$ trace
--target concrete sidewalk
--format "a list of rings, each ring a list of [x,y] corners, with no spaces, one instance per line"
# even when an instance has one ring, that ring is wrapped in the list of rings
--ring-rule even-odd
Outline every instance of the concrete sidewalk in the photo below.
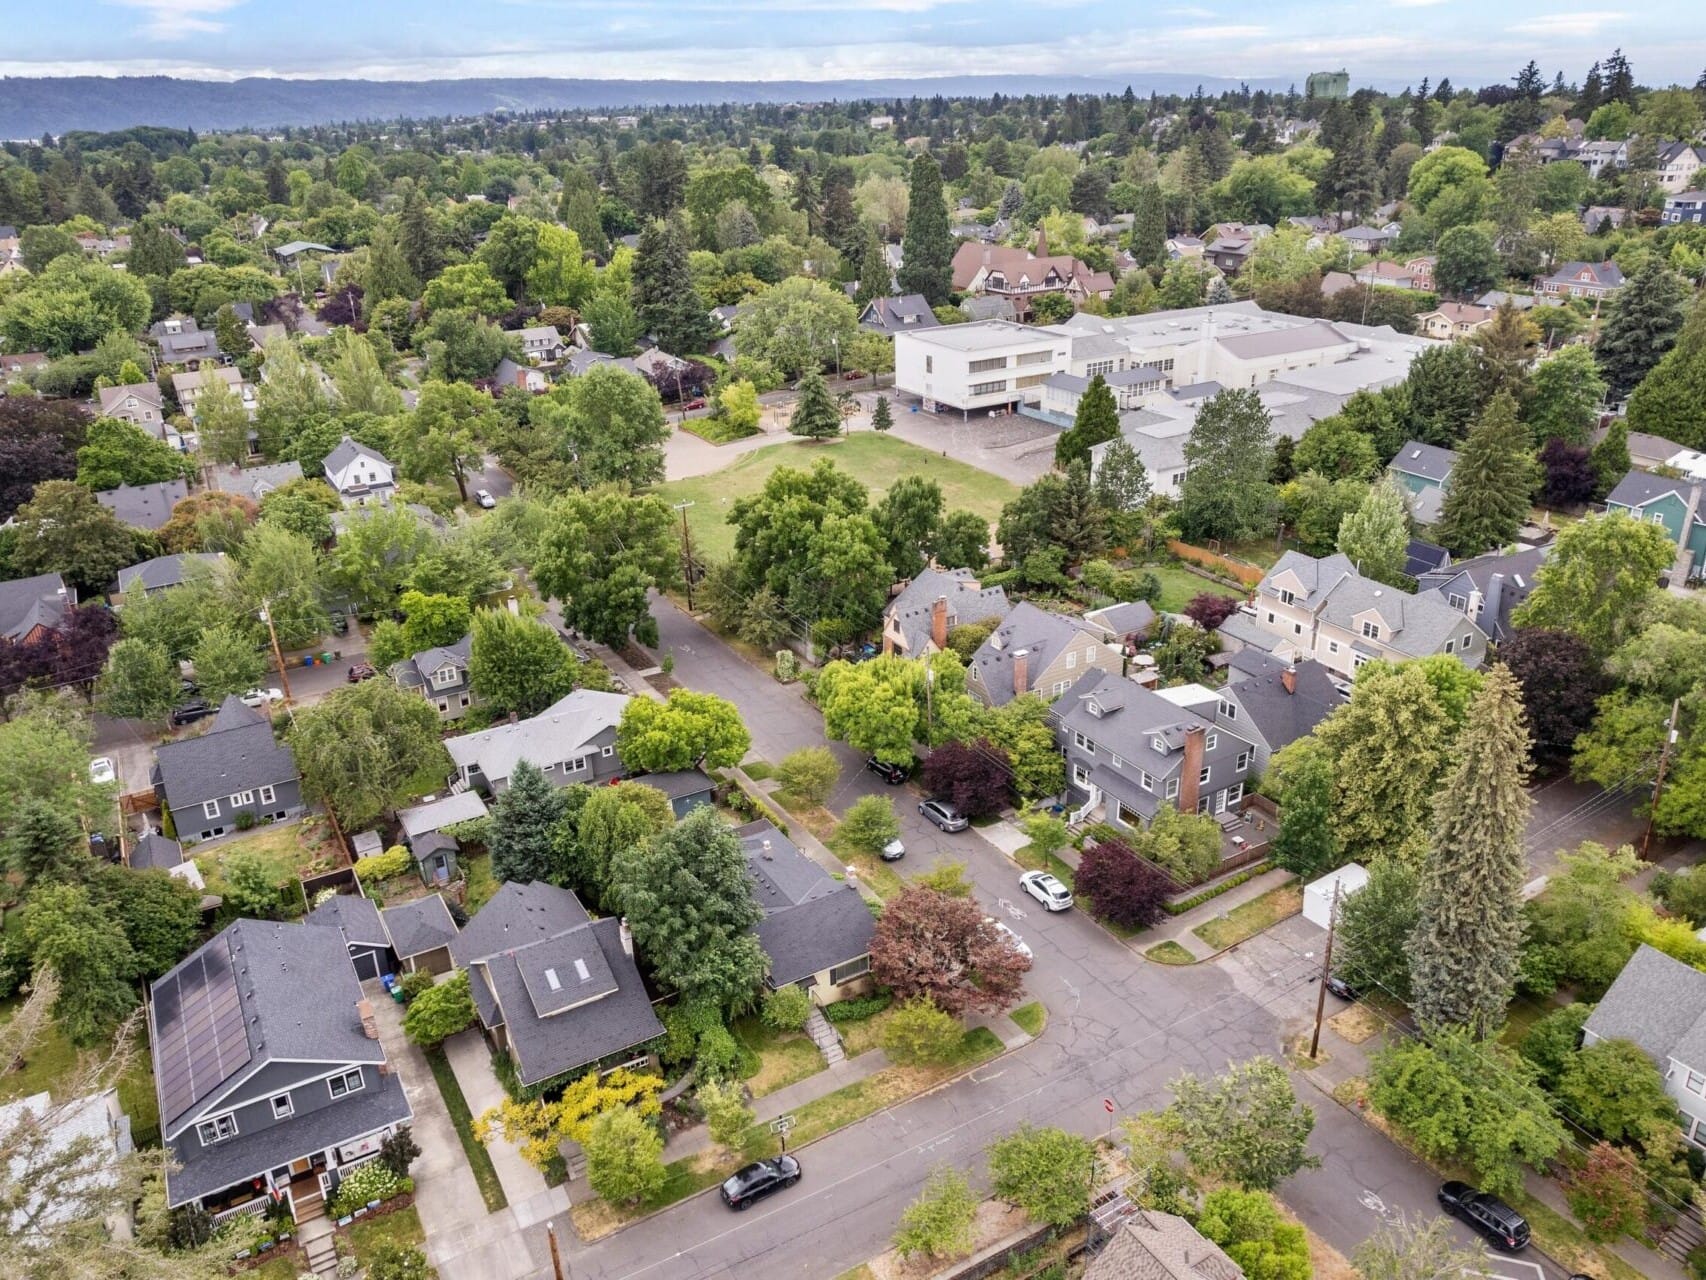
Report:
[[[1217,918],[1283,884],[1292,876],[1280,867],[1271,869],[1169,920],[1152,931],[1132,940],[1131,945],[1140,952],[1166,941],[1173,941],[1186,949],[1198,961],[1210,959],[1216,954],[1215,950],[1192,931],[1209,920]]]

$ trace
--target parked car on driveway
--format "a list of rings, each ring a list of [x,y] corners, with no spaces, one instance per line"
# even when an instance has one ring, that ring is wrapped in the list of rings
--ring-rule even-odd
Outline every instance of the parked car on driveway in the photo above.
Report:
[[[1444,1212],[1460,1219],[1482,1236],[1496,1249],[1512,1253],[1521,1251],[1530,1242],[1530,1225],[1523,1216],[1499,1199],[1459,1181],[1448,1181],[1441,1186],[1437,1194],[1438,1203]]]
[[[373,678],[378,674],[376,669],[370,664],[366,662],[357,662],[352,664],[346,675],[347,683],[356,683]]]
[[[793,1186],[801,1177],[801,1166],[793,1156],[783,1154],[779,1157],[757,1161],[744,1167],[722,1183],[720,1193],[725,1204],[738,1211],[744,1210],[756,1201],[780,1189]]]
[[[482,509],[491,509],[496,507],[496,500],[489,490],[482,488],[476,491],[476,502]]]
[[[887,784],[893,786],[904,784],[910,774],[906,766],[880,760],[872,755],[866,762],[866,768],[876,773]]]
[[[904,844],[897,838],[884,845],[880,851],[880,856],[883,861],[897,861],[903,858],[906,852]]]
[[[1025,892],[1051,912],[1067,910],[1074,904],[1072,894],[1058,878],[1045,871],[1034,870],[1021,873],[1020,882]]]
[[[246,706],[258,709],[271,703],[283,701],[284,696],[281,690],[275,687],[266,689],[258,688],[252,689],[241,695],[240,701]]]
[[[1343,1000],[1354,1003],[1360,999],[1360,993],[1340,976],[1333,974],[1327,977],[1325,984],[1328,991],[1335,996]]]
[[[965,830],[969,825],[969,820],[961,814],[953,805],[938,799],[930,799],[918,804],[918,812],[945,833],[953,833]]]
[[[114,761],[108,757],[100,757],[92,760],[89,769],[90,782],[98,785],[113,782],[116,776]]]
[[[196,699],[181,704],[171,712],[170,721],[173,726],[179,727],[191,724],[216,714],[216,709],[203,700]]]

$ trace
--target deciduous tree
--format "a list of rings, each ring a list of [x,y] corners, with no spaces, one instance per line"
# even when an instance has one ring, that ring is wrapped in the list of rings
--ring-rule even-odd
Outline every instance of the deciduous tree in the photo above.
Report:
[[[996,1196],[1025,1210],[1033,1219],[1060,1229],[1082,1217],[1088,1207],[1096,1159],[1094,1147],[1087,1139],[1057,1128],[1036,1128],[1027,1124],[991,1145],[988,1153],[992,1190]]]
[[[551,507],[552,518],[531,568],[541,592],[562,602],[565,622],[582,634],[620,649],[632,636],[643,642],[656,643],[656,625],[650,616],[648,590],[669,585],[678,573],[678,535],[673,511],[657,496],[631,496],[609,488],[590,493],[567,495]]]
[[[1271,1058],[1259,1056],[1236,1064],[1210,1081],[1186,1073],[1170,1083],[1175,1099],[1164,1114],[1169,1128],[1177,1135],[1186,1158],[1202,1174],[1230,1180],[1247,1189],[1269,1190],[1302,1168],[1319,1167],[1319,1159],[1307,1153],[1307,1142],[1315,1124],[1313,1110],[1297,1100],[1285,1068]]]
[[[923,762],[922,781],[929,792],[948,801],[966,818],[976,818],[997,812],[1008,803],[1012,776],[1011,763],[1006,753],[985,738],[970,742],[947,742],[933,749]]]
[[[97,695],[101,709],[116,717],[155,720],[163,719],[179,697],[179,678],[174,665],[164,650],[142,639],[122,639],[109,652],[107,666],[99,681]]]
[[[982,908],[971,898],[956,898],[929,888],[911,886],[887,901],[871,943],[872,973],[878,982],[893,989],[899,999],[924,998],[951,1015],[960,1016],[971,1011],[993,1011],[1009,1006],[1021,995],[1023,975],[1032,963],[985,919]]]
[[[472,614],[469,677],[471,690],[500,714],[513,713],[523,718],[537,715],[572,691],[582,676],[582,665],[555,630],[545,621],[511,614],[505,609],[481,609]]]
[[[1410,528],[1409,514],[1403,497],[1394,482],[1386,480],[1373,484],[1357,509],[1343,517],[1338,528],[1337,550],[1351,559],[1364,576],[1396,586],[1404,580]]]
[[[904,1259],[921,1254],[934,1259],[944,1259],[968,1253],[974,1241],[978,1201],[964,1175],[950,1166],[942,1166],[933,1171],[919,1195],[903,1212],[891,1243]]]
[[[617,750],[627,768],[649,772],[670,772],[698,767],[725,768],[738,764],[750,749],[751,739],[734,704],[714,695],[685,689],[673,689],[662,705],[651,699],[632,698],[624,709],[617,736]]]
[[[1238,540],[1263,531],[1268,527],[1271,488],[1267,480],[1272,449],[1269,415],[1253,390],[1230,390],[1219,393],[1199,410],[1184,449],[1188,470],[1181,492],[1178,514],[1182,531],[1188,538]]]
[[[332,809],[345,829],[361,830],[407,796],[411,780],[427,770],[448,777],[453,766],[439,739],[440,722],[435,707],[416,694],[408,692],[382,678],[338,689],[315,705],[298,711],[288,738],[308,796]]]
[[[471,1025],[477,1015],[470,991],[470,980],[467,970],[456,970],[449,977],[419,993],[411,1000],[404,1017],[404,1031],[410,1042],[427,1047],[433,1046]]]
[[[1597,655],[1607,656],[1628,632],[1642,602],[1654,594],[1659,573],[1670,566],[1676,552],[1663,528],[1618,512],[1579,521],[1561,530],[1552,555],[1538,568],[1534,592],[1512,615],[1515,626],[1565,629],[1582,639]]]
[[[1143,928],[1157,923],[1165,914],[1163,906],[1176,887],[1170,876],[1136,854],[1128,845],[1116,840],[1101,840],[1085,848],[1073,883],[1078,897],[1088,900],[1095,915],[1123,928]]]

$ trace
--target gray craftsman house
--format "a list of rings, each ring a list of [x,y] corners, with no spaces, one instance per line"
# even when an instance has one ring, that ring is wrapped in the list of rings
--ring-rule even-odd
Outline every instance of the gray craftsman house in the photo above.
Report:
[[[1706,1147],[1706,974],[1642,943],[1590,1015],[1583,1028],[1584,1044],[1620,1038],[1637,1044],[1653,1061],[1664,1078],[1665,1090],[1682,1114],[1683,1136],[1696,1147]]]
[[[1015,606],[975,653],[967,671],[967,691],[987,706],[998,707],[1030,692],[1050,701],[1061,696],[1089,669],[1095,668],[1119,678],[1123,669],[1123,655],[1104,641],[1102,630],[1080,618],[1068,618],[1023,602]]]
[[[1417,576],[1418,595],[1431,593],[1476,624],[1489,643],[1502,644],[1516,633],[1511,616],[1533,591],[1537,573],[1552,549],[1538,546],[1506,554],[1494,553],[1456,562]]]
[[[168,1208],[197,1203],[218,1217],[263,1214],[275,1198],[287,1205],[298,1222],[321,1216],[325,1200],[352,1168],[376,1156],[384,1138],[412,1119],[411,1107],[378,1039],[378,1027],[353,968],[342,928],[239,919],[153,984],[148,1008],[150,1040],[163,1139],[170,1158],[166,1180]]]
[[[1232,655],[1227,664],[1227,684],[1221,689],[1215,718],[1255,746],[1254,774],[1265,773],[1272,753],[1309,734],[1332,710],[1345,702],[1329,670],[1312,660],[1290,663],[1255,649],[1244,649]]]
[[[759,820],[736,829],[744,847],[755,900],[765,915],[753,930],[771,962],[767,983],[773,989],[794,984],[807,992],[819,1006],[864,993],[871,987],[869,953],[875,923],[858,889],[835,878],[800,850],[768,820]]]
[[[521,1085],[531,1086],[585,1068],[607,1069],[646,1058],[637,1048],[663,1032],[632,957],[632,939],[624,923],[609,917],[593,921],[573,892],[537,881],[525,885],[507,881],[449,945],[456,967],[467,970],[478,1017],[493,1047],[511,1055]]]
[[[205,733],[157,747],[151,778],[155,795],[180,841],[204,841],[268,820],[282,820],[304,811],[300,777],[290,749],[275,740],[270,720],[261,711],[250,709],[234,695],[227,697]]]
[[[883,614],[883,651],[911,658],[924,657],[947,648],[948,635],[955,627],[1004,618],[1012,608],[1002,586],[984,588],[969,569],[944,570],[926,567],[889,603]]]
[[[399,687],[419,694],[435,706],[442,722],[459,719],[476,701],[468,676],[471,651],[471,635],[466,635],[454,644],[426,649],[396,663],[388,673]]]
[[[623,765],[615,750],[616,730],[629,696],[578,688],[535,717],[448,739],[444,744],[458,770],[451,783],[458,789],[477,788],[495,796],[507,790],[511,771],[522,760],[534,763],[555,786],[577,783],[597,784],[622,775]]]

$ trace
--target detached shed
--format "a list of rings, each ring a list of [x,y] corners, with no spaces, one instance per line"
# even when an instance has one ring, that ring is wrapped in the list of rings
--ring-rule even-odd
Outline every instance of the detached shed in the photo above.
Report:
[[[1358,863],[1350,863],[1312,882],[1305,887],[1302,913],[1304,918],[1324,929],[1329,928],[1336,892],[1341,909],[1346,899],[1364,887],[1370,878],[1367,870]]]

